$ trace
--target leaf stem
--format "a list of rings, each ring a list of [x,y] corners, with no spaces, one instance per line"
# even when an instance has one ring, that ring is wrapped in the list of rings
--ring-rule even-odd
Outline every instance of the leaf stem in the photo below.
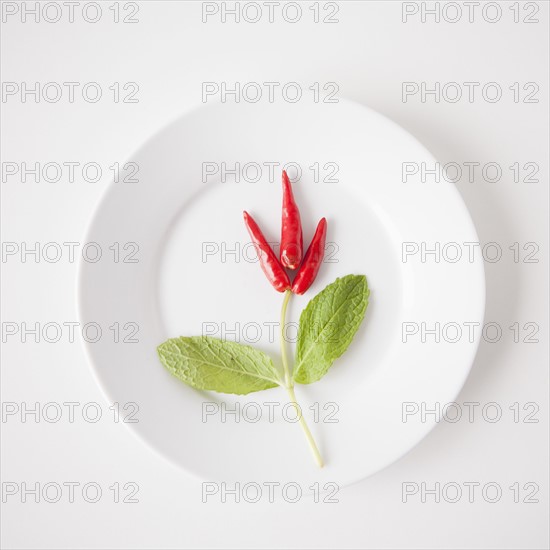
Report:
[[[316,443],[310,431],[306,422],[303,414],[301,408],[297,402],[293,386],[287,386],[287,391],[290,398],[291,403],[293,404],[297,414],[299,417],[299,423],[304,433],[310,447],[310,449],[317,464],[321,469],[324,465],[324,463],[316,444]]]
[[[291,377],[284,336],[284,328],[286,320],[286,313],[288,305],[292,292],[286,289],[281,312],[280,331],[281,354],[285,381],[285,387],[298,416],[300,425],[308,442],[311,451],[318,466],[322,468],[324,463],[313,437],[306,422],[300,406],[296,399],[293,381]]]
[[[286,321],[286,314],[287,308],[290,298],[292,294],[291,290],[286,290],[284,296],[281,312],[280,325],[280,334],[281,352],[283,368],[284,371],[285,385],[287,388],[292,386],[292,381],[289,368],[284,335],[284,329]]]

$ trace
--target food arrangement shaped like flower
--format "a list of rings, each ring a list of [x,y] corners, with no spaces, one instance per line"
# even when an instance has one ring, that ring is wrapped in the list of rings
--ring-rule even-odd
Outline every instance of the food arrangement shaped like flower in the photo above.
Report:
[[[279,329],[281,352],[282,372],[267,354],[251,346],[207,336],[198,336],[171,338],[158,346],[159,359],[168,371],[187,384],[197,389],[242,395],[281,386],[286,390],[316,462],[321,468],[324,463],[295,396],[295,384],[309,384],[320,380],[328,371],[335,360],[343,354],[352,341],[363,319],[368,305],[369,291],[365,275],[348,275],[336,279],[310,301],[300,316],[294,366],[291,372],[284,334],[287,307],[292,294],[303,294],[311,287],[323,262],[327,225],[325,217],[320,220],[310,245],[302,259],[303,243],[301,220],[288,175],[283,171],[283,199],[280,260],[276,255],[251,215],[244,210],[244,221],[257,252],[260,265],[272,286],[279,292],[284,293]],[[286,269],[297,271],[292,282]]]

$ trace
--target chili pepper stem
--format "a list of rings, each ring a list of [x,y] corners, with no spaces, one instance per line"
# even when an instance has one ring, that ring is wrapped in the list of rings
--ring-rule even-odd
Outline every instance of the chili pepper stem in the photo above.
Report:
[[[295,409],[299,419],[299,423],[305,435],[311,451],[318,466],[322,468],[324,463],[316,444],[303,415],[301,408],[297,401],[294,389],[294,385],[291,377],[290,372],[284,336],[284,329],[286,318],[286,312],[289,301],[292,294],[291,290],[286,290],[284,296],[281,314],[280,331],[281,353],[283,368],[284,372],[285,386],[291,402]]]

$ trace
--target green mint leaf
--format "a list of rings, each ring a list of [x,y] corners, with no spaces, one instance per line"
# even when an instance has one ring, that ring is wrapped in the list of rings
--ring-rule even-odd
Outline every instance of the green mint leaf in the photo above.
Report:
[[[160,360],[165,367],[178,378],[187,384],[197,389],[204,390],[211,390],[223,393],[245,394],[274,387],[279,385],[279,375],[270,357],[264,353],[249,346],[237,343],[204,336],[182,337],[167,340],[157,348]]]
[[[365,275],[348,275],[334,281],[311,300],[301,314],[300,319],[296,352],[296,362],[292,378],[298,383],[307,384],[320,380],[326,373],[336,358],[340,357],[350,344],[364,317],[368,302],[369,291]]]

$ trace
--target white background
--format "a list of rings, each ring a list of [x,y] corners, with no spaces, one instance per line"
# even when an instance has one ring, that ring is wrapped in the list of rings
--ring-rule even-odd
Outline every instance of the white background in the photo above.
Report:
[[[520,22],[514,23],[513,2],[501,2],[501,20],[488,23],[478,5],[471,23],[465,6],[458,22],[421,20],[422,3],[407,3],[420,11],[402,22],[402,2],[338,2],[337,24],[313,23],[312,2],[302,2],[302,19],[291,25],[275,9],[275,22],[246,23],[220,22],[220,14],[202,23],[201,2],[139,2],[138,24],[113,23],[112,2],[100,2],[104,12],[97,24],[83,22],[81,7],[75,7],[75,23],[68,23],[68,10],[58,23],[22,21],[21,12],[2,22],[2,81],[7,82],[99,82],[105,96],[95,104],[84,101],[78,90],[74,104],[65,96],[55,104],[14,95],[2,99],[2,162],[99,162],[104,169],[100,182],[85,182],[78,173],[74,182],[22,182],[19,174],[2,182],[2,242],[81,242],[93,209],[112,178],[107,166],[123,161],[156,131],[200,103],[202,82],[297,81],[306,89],[313,83],[337,82],[339,93],[382,112],[415,135],[442,162],[498,162],[503,172],[500,182],[485,182],[478,167],[473,183],[465,174],[458,185],[474,220],[482,243],[494,241],[503,246],[503,260],[486,264],[487,319],[504,327],[500,343],[482,343],[471,374],[456,402],[480,402],[474,422],[442,423],[405,458],[367,480],[339,490],[337,504],[313,503],[310,495],[297,502],[223,503],[216,497],[203,504],[200,484],[154,454],[119,423],[115,423],[86,362],[80,342],[21,342],[20,335],[8,337],[2,352],[2,402],[26,403],[101,402],[104,417],[97,423],[85,422],[78,413],[73,424],[65,416],[55,424],[12,416],[2,418],[2,479],[3,483],[97,482],[104,494],[97,504],[85,503],[77,489],[75,502],[22,502],[21,495],[2,496],[2,548],[548,548],[548,541],[548,108],[548,4],[542,1],[519,7]],[[64,258],[55,264],[12,255],[2,263],[2,322],[76,322],[75,285],[77,264]],[[417,95],[402,101],[402,82],[479,82],[473,102],[464,97],[456,103]],[[459,483],[465,492],[457,504],[416,495],[402,502],[402,483]],[[470,503],[464,482],[496,483],[503,489],[500,502],[489,503],[478,490]],[[114,103],[109,85],[131,81],[139,84],[138,103]],[[114,503],[110,486],[117,482],[138,484],[138,503]],[[509,246],[516,242],[538,244],[537,263],[514,262]],[[514,343],[509,325],[538,323],[537,343]],[[514,182],[511,164],[538,163],[537,182]],[[527,496],[526,483],[538,484],[537,503],[515,503],[510,486],[518,482],[521,502]],[[502,99],[492,104],[481,96],[482,85],[496,81],[503,89]],[[504,415],[491,424],[480,415],[481,405],[496,401]],[[523,103],[525,82],[536,82],[538,103]],[[536,403],[538,423],[523,423],[526,402]],[[509,86],[520,82],[520,101],[516,104]],[[516,423],[509,406],[520,403],[520,422]],[[536,7],[538,23],[522,22]]]

